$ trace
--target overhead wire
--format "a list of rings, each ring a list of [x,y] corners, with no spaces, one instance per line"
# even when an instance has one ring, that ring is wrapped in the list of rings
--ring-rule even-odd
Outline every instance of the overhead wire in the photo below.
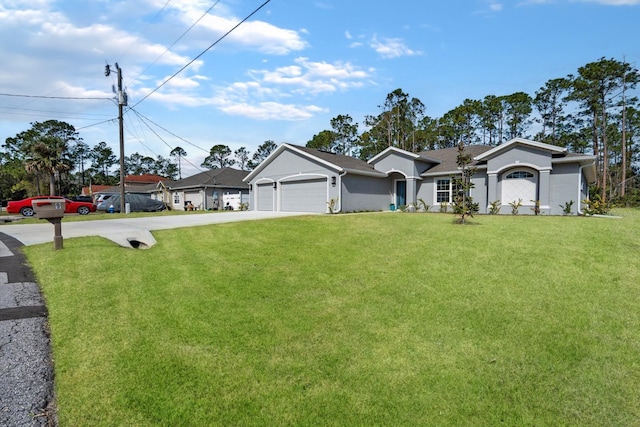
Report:
[[[146,121],[149,120],[135,110],[132,110],[139,118],[149,129],[153,133],[166,145],[172,150],[177,147],[173,147],[160,136]],[[182,157],[183,161],[184,160],[193,167],[201,172],[206,172],[208,169],[203,169],[189,161],[186,157]],[[168,132],[173,135],[171,132],[167,131]],[[166,131],[163,127],[162,129]],[[181,139],[183,138],[177,137]]]
[[[177,71],[172,75],[165,80],[136,103],[130,108],[134,108],[146,99],[165,85],[183,71],[192,64],[203,55],[225,38],[241,25],[249,19],[260,10],[272,0],[267,0],[258,7],[219,38],[195,57]]]
[[[137,35],[135,40],[131,42],[131,43],[128,48],[124,51],[120,57],[121,60],[127,53],[128,53],[131,48],[139,39],[141,34],[144,34],[152,23],[154,23],[156,20],[168,5],[171,1],[172,0],[167,0],[165,4],[163,6],[146,25],[142,32]]]
[[[134,78],[130,81],[135,81],[150,68],[154,65],[174,46],[202,20],[219,2],[221,0],[217,0],[186,30],[169,46],[165,49],[163,53],[150,64]]]
[[[140,113],[132,108],[131,110],[133,110],[135,114],[139,115],[141,117],[147,121],[148,121],[171,135],[188,144],[206,153],[208,153],[211,151],[200,147],[193,143],[179,136],[162,126],[145,116]]]

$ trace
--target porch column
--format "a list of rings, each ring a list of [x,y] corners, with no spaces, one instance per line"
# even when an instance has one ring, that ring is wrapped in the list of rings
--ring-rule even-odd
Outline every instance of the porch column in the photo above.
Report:
[[[407,197],[406,204],[408,206],[412,206],[416,207],[416,201],[417,191],[416,178],[406,178],[406,199]]]
[[[539,170],[539,195],[540,209],[541,213],[549,214],[551,209],[550,204],[550,170]]]
[[[489,212],[491,202],[501,199],[497,193],[497,173],[488,173],[488,184],[487,199],[487,203],[486,212]],[[502,205],[502,200],[501,203]]]

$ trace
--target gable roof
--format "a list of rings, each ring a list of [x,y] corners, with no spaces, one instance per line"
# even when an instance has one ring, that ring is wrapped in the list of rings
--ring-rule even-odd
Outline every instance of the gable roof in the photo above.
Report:
[[[447,148],[423,152],[423,155],[428,153],[428,157],[436,159],[438,164],[421,174],[421,176],[437,175],[453,173],[459,173],[460,171],[457,163],[458,147],[450,147],[452,148]],[[494,147],[483,145],[467,145],[465,149],[466,154],[470,155],[472,159],[471,166],[475,165],[478,163],[475,158],[492,149]]]
[[[244,189],[249,187],[243,180],[249,173],[248,171],[244,171],[228,167],[223,168],[207,170],[195,175],[173,182],[170,186],[171,190],[191,188],[216,187],[240,188]]]
[[[376,163],[383,158],[394,153],[406,157],[410,158],[417,161],[421,161],[431,163],[440,163],[440,161],[430,156],[431,152],[424,152],[418,154],[411,152],[395,147],[390,146],[370,159],[368,163],[372,164]],[[429,157],[425,154],[429,153]]]
[[[376,170],[373,166],[362,160],[353,157],[292,144],[287,143],[283,143],[266,158],[263,162],[244,178],[244,182],[248,182],[256,176],[281,153],[286,150],[292,151],[301,155],[307,158],[321,163],[337,172],[347,172],[347,173],[385,177],[385,173]]]
[[[563,154],[567,152],[567,149],[562,147],[552,145],[522,138],[514,138],[489,150],[475,157],[475,160],[484,160],[510,148],[515,145],[521,145],[528,146],[548,151],[554,154]]]

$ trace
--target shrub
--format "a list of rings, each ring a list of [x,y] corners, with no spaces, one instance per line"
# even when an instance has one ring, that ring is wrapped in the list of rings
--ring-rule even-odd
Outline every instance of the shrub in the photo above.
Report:
[[[560,208],[561,206],[563,213],[564,216],[572,214],[572,207],[574,203],[573,199],[568,202],[565,202],[564,207],[563,205],[559,205]]]
[[[500,200],[496,200],[492,202],[490,202],[489,210],[489,214],[494,215],[499,214],[500,212],[501,204]]]
[[[587,205],[587,206],[584,210],[585,215],[606,215],[610,212],[611,207],[610,203],[606,201],[603,201],[600,195],[596,195],[589,200],[583,200],[583,203]]]
[[[511,207],[511,214],[513,215],[517,215],[518,213],[519,208],[522,206],[522,199],[518,199],[518,201],[513,201],[508,203]]]
[[[540,214],[540,200],[531,200],[531,202],[534,202],[534,207],[531,208],[536,216]]]
[[[328,203],[327,201],[328,209],[330,214],[334,214],[337,203],[337,199],[336,198],[332,198]]]
[[[422,209],[426,212],[429,212],[429,209],[432,207],[426,203],[421,197],[419,200],[418,198],[419,203],[422,205]]]

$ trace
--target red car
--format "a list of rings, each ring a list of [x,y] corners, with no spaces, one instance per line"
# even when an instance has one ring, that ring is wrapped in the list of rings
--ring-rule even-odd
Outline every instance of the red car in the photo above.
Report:
[[[43,199],[59,199],[65,201],[65,213],[77,213],[81,215],[85,215],[96,211],[96,206],[92,203],[86,202],[74,201],[58,196],[36,196],[17,201],[9,201],[6,208],[6,212],[12,214],[20,214],[27,217],[30,217],[34,215],[34,210],[32,206],[32,201]]]

